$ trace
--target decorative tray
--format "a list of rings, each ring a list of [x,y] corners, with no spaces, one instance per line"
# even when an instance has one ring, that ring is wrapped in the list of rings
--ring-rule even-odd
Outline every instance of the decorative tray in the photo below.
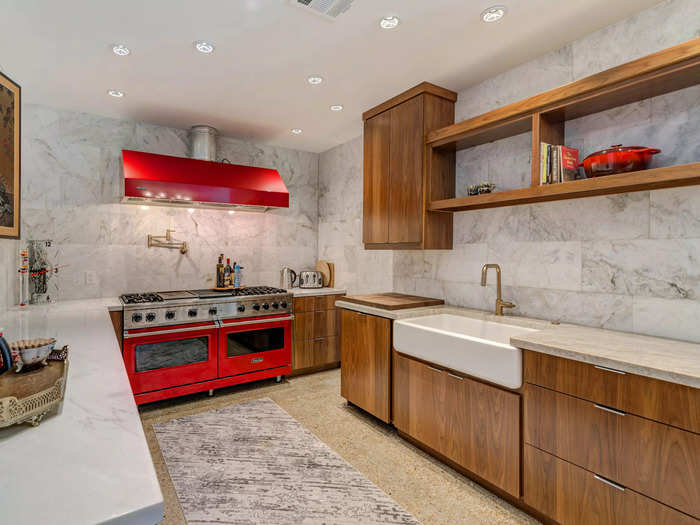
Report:
[[[45,415],[59,406],[64,396],[69,364],[67,356],[65,353],[65,360],[49,360],[45,366],[31,370],[19,373],[12,371],[0,375],[0,428],[23,423],[29,423],[33,426],[38,426]],[[60,354],[52,352],[52,357]]]

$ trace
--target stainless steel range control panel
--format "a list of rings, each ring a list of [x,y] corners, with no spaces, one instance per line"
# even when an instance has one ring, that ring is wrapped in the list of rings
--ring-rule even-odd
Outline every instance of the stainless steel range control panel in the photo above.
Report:
[[[238,318],[246,318],[269,315],[292,313],[293,301],[290,294],[260,296],[227,302],[222,302],[218,300],[203,300],[184,304],[180,301],[152,303],[124,306],[124,330],[132,329],[182,324],[216,320]]]

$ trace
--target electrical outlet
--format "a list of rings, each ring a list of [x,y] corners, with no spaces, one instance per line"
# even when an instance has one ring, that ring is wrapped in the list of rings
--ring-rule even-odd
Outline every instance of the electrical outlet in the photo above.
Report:
[[[96,271],[86,271],[85,274],[85,283],[88,285],[97,285],[97,275]]]

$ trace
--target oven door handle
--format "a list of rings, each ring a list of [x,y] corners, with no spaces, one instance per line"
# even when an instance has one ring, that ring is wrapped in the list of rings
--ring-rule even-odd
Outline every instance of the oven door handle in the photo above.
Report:
[[[294,318],[292,314],[288,316],[271,318],[269,319],[260,319],[256,320],[242,321],[227,323],[221,323],[221,327],[231,327],[247,325],[277,322],[291,320]]]
[[[199,331],[215,329],[217,327],[213,325],[211,326],[203,326],[183,328],[172,329],[147,332],[133,333],[131,335],[128,331],[124,333],[124,339],[143,337],[148,337],[156,335],[163,335],[177,333]]]

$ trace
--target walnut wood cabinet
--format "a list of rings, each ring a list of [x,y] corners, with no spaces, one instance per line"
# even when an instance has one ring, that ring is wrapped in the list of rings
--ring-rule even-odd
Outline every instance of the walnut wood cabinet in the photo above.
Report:
[[[400,431],[499,488],[516,497],[520,497],[520,396],[516,393],[504,390],[393,352],[393,424]]]
[[[700,393],[696,389],[564,359],[528,351],[524,353],[523,430],[525,447],[523,495],[526,503],[562,523],[683,523],[700,516],[700,435],[694,431],[698,428]]]
[[[335,303],[343,294],[302,297],[294,298],[294,315],[293,329],[292,376],[338,366],[340,362],[339,335],[340,322],[339,321],[340,311],[335,307]]]
[[[347,400],[385,422],[390,422],[391,416],[390,396],[391,374],[391,320],[350,310],[341,309],[341,395]]]
[[[523,472],[524,494],[524,501],[558,523],[569,525],[612,524],[659,525],[698,525],[696,520],[663,504],[627,488],[617,487],[598,475],[526,444],[524,448],[524,468]]]
[[[424,142],[425,134],[432,130],[454,123],[454,104],[457,97],[455,93],[428,83],[424,83],[364,113],[364,189],[363,212],[363,241],[367,249],[452,249],[452,215],[426,211],[427,201],[454,196],[454,155],[442,154],[431,162],[427,157],[430,153]]]

